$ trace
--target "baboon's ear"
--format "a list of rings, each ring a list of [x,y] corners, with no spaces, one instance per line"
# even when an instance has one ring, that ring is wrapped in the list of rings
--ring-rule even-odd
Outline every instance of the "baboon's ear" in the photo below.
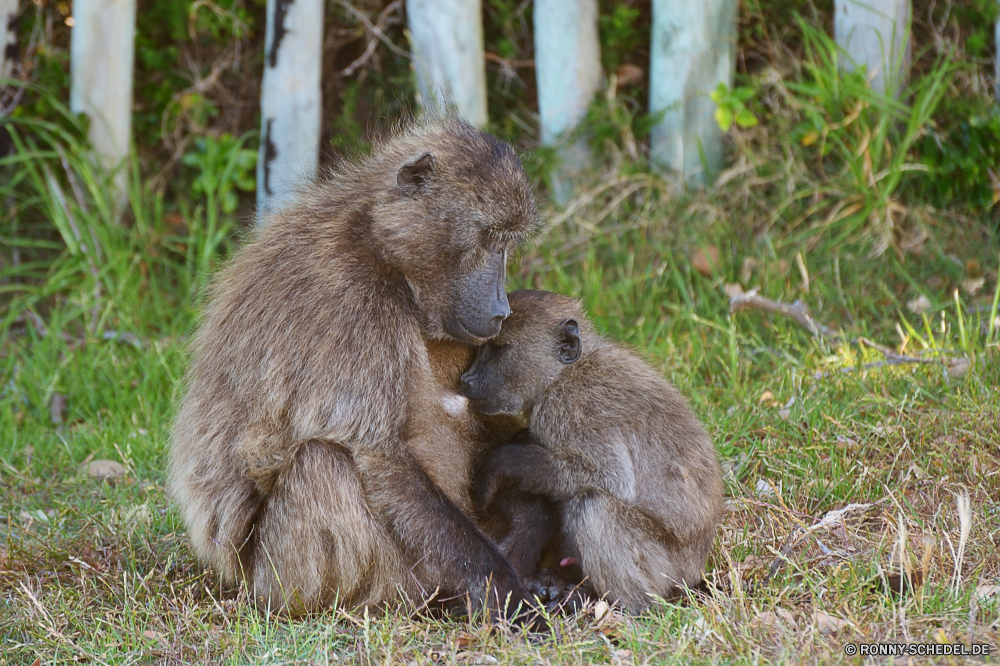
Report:
[[[413,162],[405,165],[400,169],[397,175],[397,183],[404,193],[411,195],[416,193],[430,178],[434,170],[435,161],[432,153],[425,153],[420,158]]]
[[[568,319],[561,324],[559,328],[557,349],[559,360],[565,364],[570,364],[578,360],[582,352],[582,343],[579,333],[578,322],[573,319]]]

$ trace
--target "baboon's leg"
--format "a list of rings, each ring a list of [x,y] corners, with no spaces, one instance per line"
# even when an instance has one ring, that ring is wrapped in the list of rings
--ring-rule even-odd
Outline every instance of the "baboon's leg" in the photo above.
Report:
[[[344,606],[375,605],[387,600],[398,599],[400,590],[412,597],[415,587],[399,548],[387,530],[370,513],[359,476],[348,452],[334,443],[314,440],[302,446],[289,467],[280,474],[257,527],[253,560],[253,586],[255,594],[274,608],[284,607],[293,612],[311,611],[336,599]]]
[[[241,474],[230,443],[234,435],[223,426],[211,430],[179,426],[171,452],[169,478],[170,492],[176,501],[189,535],[192,546],[200,561],[210,566],[228,582],[233,583],[241,579],[241,561],[245,564],[249,549],[248,536],[252,534],[264,500],[255,483]],[[183,412],[180,420],[190,424],[194,419],[184,419]]]
[[[558,522],[555,511],[549,502],[541,497],[516,491],[512,489],[499,492],[494,501],[510,525],[510,529],[499,543],[500,548],[522,578],[536,574],[543,551],[558,533]]]
[[[580,564],[588,587],[599,595],[607,595],[608,601],[620,603],[632,612],[642,612],[653,602],[649,594],[667,598],[677,595],[684,585],[696,586],[700,580],[700,563],[694,564],[683,556],[684,551],[673,536],[653,519],[602,491],[590,491],[565,503],[563,515],[565,535],[579,554]]]

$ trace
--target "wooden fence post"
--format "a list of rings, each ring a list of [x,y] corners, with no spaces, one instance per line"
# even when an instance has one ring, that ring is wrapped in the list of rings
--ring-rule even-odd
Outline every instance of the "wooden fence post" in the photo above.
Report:
[[[0,0],[0,79],[12,77],[12,64],[17,55],[17,48],[15,28],[15,22],[18,10],[18,0]]]
[[[482,12],[480,0],[406,0],[407,20],[420,101],[424,108],[440,112],[452,104],[461,116],[476,126],[484,126],[488,121]]]
[[[675,171],[689,182],[704,184],[709,179],[705,167],[712,171],[720,169],[725,161],[722,133],[714,116],[716,106],[709,96],[721,82],[732,88],[735,65],[737,0],[653,0],[653,21],[651,41],[650,82],[650,113],[663,112],[663,119],[651,132],[651,158],[662,166]]]
[[[315,178],[318,165],[321,116],[321,76],[324,0],[266,0],[265,64],[261,90],[261,137],[257,169],[257,201],[259,214],[278,208],[292,198],[298,185]],[[264,215],[258,215],[258,223],[263,223]]]
[[[71,34],[71,74],[70,107],[73,112],[86,114],[90,120],[89,138],[98,157],[107,169],[118,169],[129,153],[131,133],[132,86],[135,34],[136,0],[76,0],[73,4],[73,22]],[[124,202],[126,175],[122,169],[116,179],[119,188],[118,202]]]
[[[856,66],[865,66],[869,75],[874,74],[870,84],[875,91],[896,95],[906,80],[910,58],[910,35],[911,0],[834,0],[835,15],[834,28],[836,41],[846,55],[841,55],[841,67],[849,70]]]
[[[585,115],[603,81],[598,30],[598,0],[535,0],[533,18],[535,64],[542,143],[547,146],[557,143],[562,135],[572,130]],[[552,177],[553,193],[556,200],[564,204],[569,198],[575,176],[590,163],[590,155],[586,142],[582,139],[564,146],[561,155],[561,165]]]

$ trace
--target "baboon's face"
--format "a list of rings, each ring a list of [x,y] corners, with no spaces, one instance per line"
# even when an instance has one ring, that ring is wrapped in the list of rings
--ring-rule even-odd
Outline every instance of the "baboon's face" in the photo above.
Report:
[[[478,345],[496,336],[511,311],[505,288],[506,261],[526,235],[535,227],[537,218],[530,186],[517,156],[509,146],[477,130],[403,165],[395,178],[406,223],[395,222],[381,234],[392,257],[404,273],[417,301],[425,332],[432,338],[446,337]]]
[[[444,313],[442,324],[445,332],[456,340],[478,344],[494,337],[500,332],[502,323],[507,319],[511,312],[505,289],[505,281],[508,247],[498,244],[474,249],[464,258],[468,267],[455,279],[450,311]]]
[[[482,347],[472,366],[462,377],[462,387],[460,393],[470,400],[470,409],[485,414],[527,415],[541,396],[567,365],[577,362],[582,352],[582,342],[577,319],[563,316],[567,313],[537,307],[536,299],[523,297],[540,292],[515,292],[511,297],[512,315],[504,325],[500,335]]]

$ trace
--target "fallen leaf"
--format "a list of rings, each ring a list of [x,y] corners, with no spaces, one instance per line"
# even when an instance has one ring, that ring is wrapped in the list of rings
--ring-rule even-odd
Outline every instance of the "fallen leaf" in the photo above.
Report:
[[[793,396],[783,407],[778,413],[779,417],[783,420],[787,420],[790,416],[791,411],[791,407],[795,404],[795,397]]]
[[[783,608],[777,608],[776,612],[778,616],[793,628],[797,627],[797,624],[791,612]]]
[[[797,624],[793,616],[788,610],[781,608],[777,608],[774,612],[770,611],[762,611],[751,624],[758,625],[768,626],[781,629],[788,628],[797,628]]]
[[[95,460],[86,465],[86,470],[89,475],[96,478],[105,479],[113,478],[121,476],[126,473],[126,468],[120,463],[108,460]]]
[[[933,275],[926,280],[926,286],[930,289],[937,291],[942,290],[946,283],[945,277],[938,275]]]
[[[983,585],[976,587],[975,594],[976,597],[979,602],[983,602],[1000,596],[1000,585]]]
[[[624,638],[623,633],[629,622],[620,611],[612,609],[607,602],[600,600],[594,606],[594,614],[596,626],[599,631],[611,640],[618,641]]]
[[[738,283],[728,283],[724,285],[724,290],[727,296],[731,299],[744,293],[742,286]]]
[[[623,661],[630,661],[632,656],[632,651],[627,649],[620,649],[614,651],[612,655],[612,663],[620,663]]]
[[[610,608],[609,604],[603,600],[598,600],[595,605],[593,610],[595,621],[599,623],[607,614],[609,612]]]
[[[813,618],[815,623],[819,631],[824,634],[834,633],[840,630],[850,627],[850,623],[843,619],[835,617],[820,611],[815,611]]]
[[[905,231],[899,241],[899,248],[905,252],[912,252],[918,255],[922,254],[925,241],[929,238],[929,233],[922,227],[912,226]]]
[[[917,297],[907,302],[906,306],[908,310],[915,314],[921,314],[931,309],[932,305],[931,301],[924,295],[922,294]]]
[[[774,497],[775,493],[771,483],[764,479],[758,479],[755,485],[755,491],[758,497],[765,498],[770,497]]]
[[[719,251],[717,247],[713,246],[706,246],[697,250],[694,254],[691,260],[692,267],[701,274],[706,277],[710,277],[715,271],[719,264]]]
[[[953,378],[960,378],[968,371],[971,366],[971,362],[970,359],[963,357],[957,357],[950,360],[947,370],[948,375]]]
[[[983,287],[985,283],[985,277],[979,277],[977,278],[969,278],[962,281],[961,286],[966,293],[971,296],[975,296]]]
[[[633,64],[627,63],[622,65],[616,70],[617,86],[619,90],[625,86],[634,85],[641,83],[644,75],[644,70],[640,67]]]
[[[51,424],[58,425],[62,423],[67,404],[67,400],[66,396],[60,393],[55,393],[50,397],[49,406]]]
[[[772,560],[772,558],[762,556],[748,555],[742,562],[737,564],[735,568],[743,570],[750,570],[761,567],[769,566]]]
[[[971,278],[976,278],[982,275],[982,270],[980,264],[978,260],[973,258],[966,261],[965,266],[966,274]]]
[[[764,403],[762,402],[773,400],[775,395],[769,390],[765,389],[761,395],[758,400],[759,403]]]
[[[456,637],[455,641],[457,649],[463,649],[478,644],[479,640],[476,636],[470,633],[461,633]]]
[[[767,626],[777,628],[785,628],[777,614],[769,611],[764,611],[759,614],[751,623],[752,626]]]
[[[32,662],[31,666],[40,666],[41,662],[41,660],[39,656],[34,662]]]
[[[166,637],[162,633],[150,630],[143,630],[143,636],[151,640],[160,641],[164,641]]]

